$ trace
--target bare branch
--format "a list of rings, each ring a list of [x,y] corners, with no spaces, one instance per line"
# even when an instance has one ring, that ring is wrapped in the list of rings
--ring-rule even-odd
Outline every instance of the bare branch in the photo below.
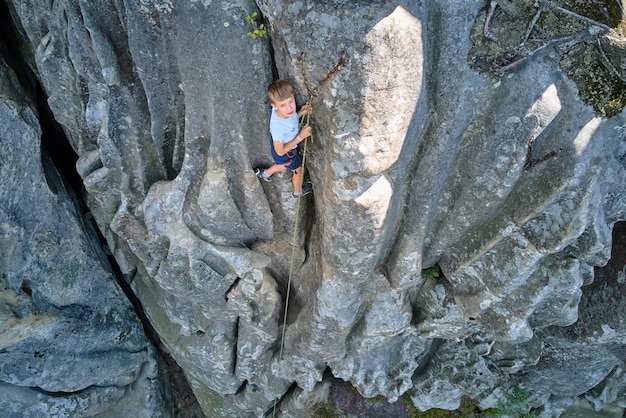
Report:
[[[487,14],[485,23],[483,31],[485,37],[492,40],[497,42],[498,41],[497,37],[490,32],[489,26],[494,13],[495,9],[497,6],[497,1],[493,0],[491,0],[489,10]]]
[[[502,72],[510,70],[522,64],[525,60],[534,55],[538,52],[550,46],[557,44],[569,42],[577,39],[582,38],[589,36],[588,31],[582,31],[569,35],[553,38],[548,41],[530,52],[525,56],[511,63],[500,67],[496,69]]]
[[[558,11],[571,16],[575,18],[585,22],[603,29],[608,32],[613,30],[607,25],[585,16],[576,13],[570,10],[561,7],[554,4],[550,1],[546,0],[542,0],[541,3]]]
[[[302,52],[299,58],[301,66],[301,74],[309,97],[313,97],[313,90],[309,84],[304,65],[304,52]]]
[[[600,50],[601,56],[601,61],[605,67],[609,70],[609,72],[619,78],[623,81],[625,81],[620,72],[613,66],[601,45],[600,39],[598,39],[597,41],[599,52]]]
[[[320,82],[315,88],[311,88],[306,75],[304,64],[304,53],[300,54],[301,72],[305,86],[309,95],[310,99],[314,99],[317,95],[319,90],[326,85],[326,84],[334,75],[337,72],[342,68],[346,60],[345,56],[345,52],[342,52],[340,58],[337,63],[327,74]]]
[[[543,10],[543,2],[542,5],[541,3],[537,12],[533,18],[531,22],[525,35],[524,39],[520,45],[524,45],[528,39],[541,14]]]
[[[340,70],[345,63],[345,54],[343,51],[342,54],[336,65],[335,65],[313,91],[313,96],[317,96],[318,91],[333,77],[336,72]]]
[[[536,165],[546,161],[551,158],[555,157],[562,151],[562,147],[557,149],[549,152],[540,158],[536,160],[532,160],[532,148],[537,137],[537,135],[533,134],[527,143],[527,150],[525,162],[523,169],[525,172],[529,171],[536,166]]]

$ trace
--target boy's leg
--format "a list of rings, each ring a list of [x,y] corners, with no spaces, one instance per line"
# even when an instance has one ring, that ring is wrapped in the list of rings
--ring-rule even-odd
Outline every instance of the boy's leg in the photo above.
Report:
[[[302,166],[292,171],[293,173],[292,180],[294,188],[294,192],[292,193],[292,197],[297,198],[311,193],[313,186],[312,182],[308,181],[306,183],[302,182],[303,172]]]
[[[275,164],[274,165],[266,169],[258,168],[255,169],[255,175],[259,178],[264,180],[269,183],[272,179],[272,175],[277,172],[285,170],[287,168],[283,165]]]
[[[286,169],[285,165],[277,164],[275,164],[270,167],[266,169],[265,170],[266,175],[270,176],[278,172],[286,170]]]
[[[312,192],[313,188],[313,185],[311,181],[307,181],[307,182],[303,184],[301,192],[298,193],[294,192],[292,193],[292,197],[297,199],[308,194]]]
[[[293,173],[292,177],[292,182],[295,194],[301,192],[302,184],[302,167],[299,167],[291,172]]]

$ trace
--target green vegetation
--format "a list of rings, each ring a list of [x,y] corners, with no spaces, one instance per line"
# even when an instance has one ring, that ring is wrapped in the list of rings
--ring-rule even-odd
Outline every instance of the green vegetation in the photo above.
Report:
[[[313,417],[318,418],[338,418],[338,412],[336,408],[330,400],[319,406],[313,414]]]
[[[477,16],[470,35],[472,47],[468,56],[468,64],[477,71],[489,74],[498,81],[506,74],[515,71],[524,65],[533,56],[550,49],[557,53],[558,65],[577,86],[581,100],[592,106],[598,114],[609,117],[619,114],[626,104],[626,75],[620,63],[623,52],[623,44],[626,39],[626,18],[620,2],[613,0],[602,0],[590,2],[586,0],[572,0],[568,2],[542,1],[542,6],[524,7],[516,3],[498,2],[496,7],[483,9]]]
[[[478,406],[478,402],[466,396],[462,397],[460,405],[458,409],[453,411],[435,408],[422,412],[417,409],[413,404],[409,396],[405,395],[403,399],[407,405],[412,418],[456,418],[479,417],[483,417],[492,416],[494,410],[482,411]]]
[[[494,412],[496,416],[508,415],[523,418],[533,418],[537,415],[531,410],[531,406],[528,400],[531,394],[517,385],[511,390],[505,393],[506,402],[501,401],[498,405]]]
[[[404,405],[408,414],[412,418],[449,418],[490,417],[499,416],[516,411],[515,406],[518,402],[524,402],[528,396],[522,393],[514,392],[510,401],[508,400],[501,409],[493,409],[482,411],[478,406],[478,402],[465,396],[461,400],[461,404],[457,410],[452,411],[434,408],[423,412],[419,410],[414,406],[410,396],[406,394],[396,402]],[[337,418],[345,416],[345,412],[341,410],[330,400],[318,407],[312,415],[316,418]],[[381,396],[377,396],[372,398],[366,399],[361,398],[361,405],[357,407],[367,411],[367,404],[377,406],[387,400]],[[536,416],[534,415],[515,414],[516,417],[524,417],[528,418]],[[360,402],[352,401],[353,406]]]
[[[259,14],[255,11],[250,15],[246,15],[246,22],[252,26],[252,30],[246,34],[253,39],[260,38],[264,37],[266,34],[265,25],[261,22],[261,18]]]
[[[438,264],[435,264],[435,265],[427,269],[422,270],[421,273],[422,278],[425,280],[435,283],[438,279],[443,277],[443,274]]]

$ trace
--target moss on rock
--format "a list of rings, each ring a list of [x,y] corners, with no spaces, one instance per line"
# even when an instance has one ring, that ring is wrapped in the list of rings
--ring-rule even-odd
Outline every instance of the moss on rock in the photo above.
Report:
[[[558,55],[558,63],[564,72],[578,87],[581,100],[594,108],[597,113],[606,117],[616,116],[624,107],[625,75],[622,70],[626,49],[626,20],[619,2],[611,1],[592,2],[577,0],[568,2],[558,1],[545,1],[541,7],[511,7],[508,1],[498,1],[496,8],[490,7],[491,2],[477,15],[471,34],[472,47],[468,57],[469,65],[476,70],[498,79],[508,72],[515,70],[534,55],[550,47],[554,48]]]

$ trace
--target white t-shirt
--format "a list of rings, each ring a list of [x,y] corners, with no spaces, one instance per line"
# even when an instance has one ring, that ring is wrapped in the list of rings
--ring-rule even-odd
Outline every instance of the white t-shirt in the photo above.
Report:
[[[299,134],[299,119],[296,111],[290,118],[282,118],[278,116],[275,108],[272,108],[272,111],[270,119],[270,133],[273,141],[276,141],[285,144],[294,139]],[[297,147],[295,145],[292,149]]]

